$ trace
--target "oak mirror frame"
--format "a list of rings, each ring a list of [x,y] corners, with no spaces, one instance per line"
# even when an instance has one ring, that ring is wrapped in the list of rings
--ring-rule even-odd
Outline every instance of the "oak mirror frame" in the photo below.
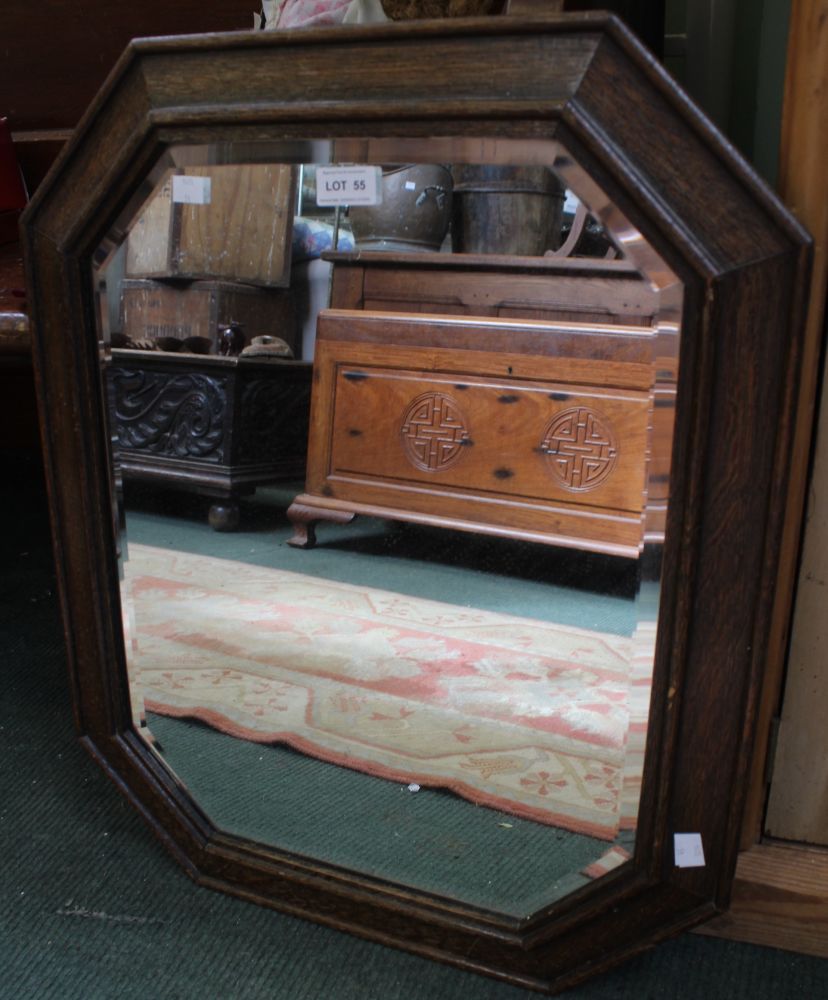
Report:
[[[734,868],[779,543],[810,247],[807,235],[619,21],[606,15],[559,15],[546,18],[437,21],[343,29],[138,40],[129,47],[26,212],[23,227],[44,446],[77,728],[83,744],[196,882],[389,944],[541,991],[558,991],[726,908]],[[682,282],[683,300],[669,507],[663,545],[660,607],[644,772],[634,856],[609,874],[529,915],[507,916],[222,832],[135,730],[129,697],[106,421],[92,279],[93,256],[166,150],[178,145],[279,143],[300,139],[416,139],[434,136],[558,142],[610,199]],[[689,867],[676,864],[675,834],[700,834],[705,863]]]

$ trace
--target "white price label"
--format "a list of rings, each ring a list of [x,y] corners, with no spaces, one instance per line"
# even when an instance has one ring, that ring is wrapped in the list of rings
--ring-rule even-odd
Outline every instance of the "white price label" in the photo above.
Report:
[[[677,867],[705,867],[705,861],[701,835],[697,833],[675,833],[674,839],[675,863]]]
[[[211,202],[211,177],[184,175],[174,175],[172,179],[172,199],[174,203],[203,205]]]
[[[381,169],[377,166],[355,165],[357,166],[335,166],[317,167],[316,174],[317,202],[319,206],[356,205],[376,205],[382,202],[381,179]]]

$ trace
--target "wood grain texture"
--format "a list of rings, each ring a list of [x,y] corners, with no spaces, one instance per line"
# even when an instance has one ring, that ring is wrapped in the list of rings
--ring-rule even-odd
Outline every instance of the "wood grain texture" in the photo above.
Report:
[[[730,910],[698,929],[700,933],[828,958],[828,852],[791,845],[765,843],[753,847],[739,856]]]
[[[289,290],[258,287],[233,282],[202,280],[182,283],[171,283],[149,279],[123,279],[120,307],[121,334],[136,342],[153,342],[166,336],[182,341],[190,337],[200,337],[209,341],[217,354],[219,328],[233,322],[241,325],[247,344],[256,336],[271,335],[283,339],[292,348],[296,347],[291,298]]]
[[[499,265],[486,256],[463,255],[459,260],[443,254],[440,261],[426,262],[395,254],[330,254],[326,257],[335,262],[331,303],[334,308],[414,312],[538,319],[575,319],[585,322],[610,321],[640,325],[651,322],[657,309],[657,295],[638,275],[630,274],[628,266],[593,263],[592,269],[580,266],[557,266],[543,258],[530,259],[498,258]],[[586,301],[592,306],[588,312],[583,308]]]
[[[621,25],[602,16],[523,21],[510,18],[284,34],[281,38],[240,35],[139,43],[126,55],[24,216],[27,264],[49,484],[76,717],[88,748],[198,881],[391,944],[546,991],[565,988],[712,914],[726,903],[735,865],[738,833],[777,556],[802,317],[797,304],[808,255],[808,238]],[[427,136],[435,134],[565,140],[565,146],[683,280],[684,300],[672,470],[650,728],[635,859],[584,890],[519,921],[230,837],[216,830],[133,731],[128,700],[91,281],[90,254],[136,193],[167,143],[346,136],[359,139]],[[675,869],[671,835],[689,830],[701,832],[708,861],[705,869]],[[720,201],[733,228],[711,220],[710,194]]]
[[[828,698],[828,680],[825,675],[825,606],[828,581],[828,520],[826,516],[825,497],[828,486],[828,445],[828,408],[823,407],[818,426],[815,460],[810,484],[808,510],[788,657],[785,686],[765,820],[765,831],[768,836],[828,846]]]
[[[824,492],[828,411],[824,403],[819,415],[813,470],[811,460],[828,280],[828,180],[824,167],[825,138],[828,133],[828,2],[824,0],[796,0],[792,5],[782,130],[779,188],[782,197],[815,237],[813,269],[808,295],[809,305],[788,497],[789,516],[786,522],[769,654],[769,670],[762,698],[760,732],[767,732],[771,716],[778,711],[783,671],[790,644],[789,678],[784,697],[779,758],[770,792],[769,833],[783,837],[828,844],[828,806],[824,794],[824,761],[828,755],[824,717],[828,688],[825,672],[818,669],[821,659],[822,599],[828,544],[818,506]],[[751,774],[751,792],[745,814],[743,845],[746,849],[760,837],[768,790],[766,776],[767,738],[759,743]],[[809,500],[801,567],[797,574],[807,483],[811,474],[814,493]],[[790,602],[795,591],[799,595],[791,634]]]
[[[167,172],[145,209],[131,226],[127,242],[126,274],[131,277],[225,280],[279,288],[287,287],[290,281],[291,243],[295,197],[295,171],[290,165],[247,164],[243,165],[195,165]],[[185,174],[209,181],[210,190],[205,203],[186,204],[176,198],[173,189],[175,176]]]
[[[361,512],[383,510],[397,518],[573,546],[637,558],[642,544],[649,429],[652,419],[652,329],[573,326],[514,321],[486,322],[435,315],[332,310],[319,314],[307,483],[300,503],[308,506],[312,494],[323,509],[329,500]]]

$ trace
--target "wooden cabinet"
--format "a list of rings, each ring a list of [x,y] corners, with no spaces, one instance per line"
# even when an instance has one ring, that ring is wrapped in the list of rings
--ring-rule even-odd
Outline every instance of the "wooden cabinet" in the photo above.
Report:
[[[333,309],[321,313],[318,321],[307,485],[288,511],[296,531],[290,543],[303,548],[315,543],[314,523],[328,518],[342,522],[359,513],[446,526],[637,558],[645,537],[657,398],[654,363],[659,342],[655,292],[629,268],[601,262],[558,262],[443,256],[362,254],[357,258],[334,254]],[[670,392],[675,373],[668,372],[660,391]]]

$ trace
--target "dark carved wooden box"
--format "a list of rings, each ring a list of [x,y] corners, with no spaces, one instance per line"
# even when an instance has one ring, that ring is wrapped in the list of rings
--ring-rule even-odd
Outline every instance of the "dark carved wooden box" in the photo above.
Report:
[[[217,529],[233,528],[238,520],[238,498],[267,483],[301,476],[305,463],[312,365],[299,361],[238,357],[205,356],[113,349],[106,375],[116,459],[122,477],[147,480],[192,490],[215,500],[210,512],[210,523]]]

